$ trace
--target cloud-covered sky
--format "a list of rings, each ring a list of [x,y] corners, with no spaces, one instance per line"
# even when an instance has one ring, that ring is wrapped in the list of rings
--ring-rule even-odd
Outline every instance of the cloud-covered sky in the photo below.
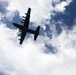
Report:
[[[76,75],[76,70],[75,72],[76,66],[76,13],[75,6],[76,8],[76,1],[74,0],[0,0],[0,75]],[[16,22],[21,24],[22,16],[26,15],[23,13],[27,12],[28,7],[32,8],[31,9],[31,14],[29,27],[33,29],[37,29],[35,28],[40,25],[41,29],[40,30],[40,34],[35,42],[33,39],[35,37],[31,34],[26,36],[24,41],[22,45],[19,45],[18,34],[19,31],[12,25],[12,22]]]

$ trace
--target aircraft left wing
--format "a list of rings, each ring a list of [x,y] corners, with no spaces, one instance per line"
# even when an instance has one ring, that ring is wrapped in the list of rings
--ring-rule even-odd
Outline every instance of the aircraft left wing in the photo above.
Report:
[[[20,44],[22,44],[24,39],[26,35],[26,32],[22,31],[21,38],[18,40],[20,40]]]

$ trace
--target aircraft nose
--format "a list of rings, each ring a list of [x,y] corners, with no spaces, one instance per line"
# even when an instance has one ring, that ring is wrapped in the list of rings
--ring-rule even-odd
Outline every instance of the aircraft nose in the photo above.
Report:
[[[18,24],[15,23],[11,23],[15,26]]]
[[[15,26],[17,26],[17,24],[15,23],[11,23]]]
[[[15,23],[13,23],[11,24],[15,25]]]

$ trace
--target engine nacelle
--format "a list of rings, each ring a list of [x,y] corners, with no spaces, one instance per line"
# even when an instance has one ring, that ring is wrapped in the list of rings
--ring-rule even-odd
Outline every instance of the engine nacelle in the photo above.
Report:
[[[19,40],[21,40],[20,38]]]
[[[22,16],[22,18],[27,18],[24,16]]]
[[[23,22],[25,22],[25,19],[23,19]]]
[[[19,33],[18,36],[21,36],[21,33]]]
[[[24,23],[24,21],[21,21],[21,23]]]
[[[22,30],[19,30],[19,32],[22,32]]]
[[[27,15],[27,13],[24,14]]]

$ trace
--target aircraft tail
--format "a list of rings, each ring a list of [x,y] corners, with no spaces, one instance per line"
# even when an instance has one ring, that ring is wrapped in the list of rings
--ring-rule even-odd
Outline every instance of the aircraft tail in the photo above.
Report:
[[[40,26],[38,26],[35,32],[34,36],[34,40],[36,40],[39,34]]]

